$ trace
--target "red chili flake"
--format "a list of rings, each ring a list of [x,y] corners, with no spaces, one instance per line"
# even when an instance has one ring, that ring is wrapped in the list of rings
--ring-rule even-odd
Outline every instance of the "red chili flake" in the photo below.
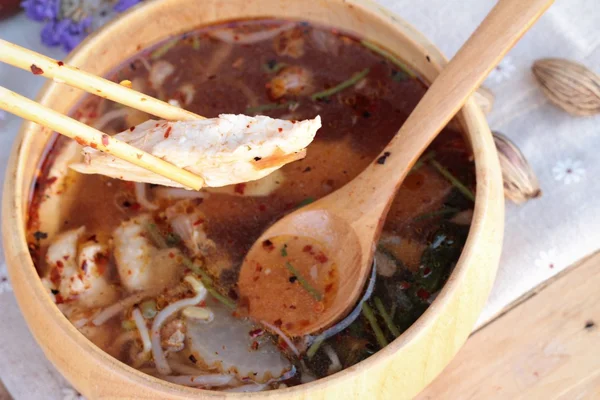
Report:
[[[132,209],[130,210],[137,211],[141,209],[141,205],[138,203],[133,203],[130,208]]]
[[[264,334],[264,330],[260,328],[252,330],[249,333],[250,337],[254,339],[255,338],[263,335]]]
[[[97,144],[93,142],[91,144],[90,142],[90,147],[94,148],[92,149],[97,149]]]
[[[278,320],[274,321],[274,325],[277,327],[281,327],[282,323],[282,320],[280,319],[276,319]]]
[[[103,134],[102,137],[102,144],[105,146],[107,146],[109,142],[109,136],[105,134]]]
[[[258,350],[259,346],[258,342],[257,341],[253,341],[251,347],[252,350]]]
[[[65,255],[64,257],[63,255],[63,258],[65,261],[69,261],[67,260],[71,257],[69,255]]]
[[[55,295],[56,304],[60,304],[64,303],[64,301],[63,297],[59,294]]]
[[[296,309],[298,308],[294,305],[290,305],[289,308],[292,309]]]
[[[262,246],[263,248],[269,252],[273,250],[274,249],[274,245],[271,240],[266,239],[268,240],[263,241]]]
[[[188,357],[191,362],[195,364],[197,363],[197,360],[194,355],[191,355]]]
[[[255,271],[257,272],[261,272],[263,268],[262,267],[261,265],[257,263],[256,266]]]
[[[307,173],[305,172],[309,172],[311,171],[311,167],[307,167],[301,172]]]
[[[170,259],[171,258],[175,258],[175,254],[171,252],[169,254]]]
[[[87,272],[87,260],[84,260],[81,266],[81,268],[83,272]]]
[[[309,325],[310,323],[310,321],[308,320],[302,320],[298,322],[301,327],[305,327]],[[336,336],[337,338],[337,335]]]
[[[306,245],[305,247],[304,245],[303,252],[311,252],[312,250],[312,246],[308,245]]]
[[[400,289],[405,290],[411,287],[411,284],[409,282],[403,281],[399,284]]]
[[[47,184],[45,185],[50,185],[55,182],[58,178],[56,177],[50,177],[52,178],[48,178],[45,183]]]
[[[237,41],[239,40],[239,36],[238,35],[234,35],[234,40]]]
[[[61,281],[60,273],[57,268],[53,268],[50,273],[50,279],[52,283],[57,284]]]
[[[88,241],[92,241],[97,242],[97,239],[95,234],[93,235],[92,235],[86,240]]]
[[[62,261],[58,260],[56,263],[56,265],[59,269],[64,267],[64,263],[63,265]]]
[[[86,146],[87,144],[87,142],[81,138],[77,136],[74,139],[77,143],[83,146]]]
[[[321,263],[324,263],[328,261],[328,257],[322,252],[318,252],[320,253],[315,256],[315,258],[316,260]]]
[[[205,307],[206,305],[206,301],[202,300],[204,301],[202,301],[197,305],[200,307]]]
[[[423,276],[424,278],[429,276],[430,275],[432,271],[431,268],[427,267],[423,270]]]
[[[331,283],[325,286],[325,292],[328,293],[333,289],[333,283]]]
[[[259,207],[259,211],[263,212],[266,211],[266,205],[262,204],[260,204]]]
[[[44,71],[40,68],[34,64],[31,64],[30,68],[31,72],[35,75],[40,75],[44,73]]]
[[[90,112],[90,114],[88,116],[89,118],[94,119],[98,116],[97,112],[93,111],[94,112]]]
[[[171,133],[172,128],[170,125],[165,132],[164,134],[164,138],[167,139],[170,135],[170,131]]]
[[[260,276],[256,275],[257,276],[254,276],[252,280],[254,281],[252,282],[255,282],[259,280]]]
[[[237,183],[234,188],[234,192],[239,194],[243,195],[245,191],[246,185],[245,183]]]
[[[204,220],[203,218],[200,218],[194,222],[193,225],[194,226],[196,226],[201,224],[205,221]]]
[[[422,288],[420,288],[417,292],[417,296],[422,299],[425,300],[426,300],[430,297],[430,293],[424,289]]]
[[[135,126],[131,126],[129,129],[130,132],[131,130],[131,132],[135,130]]]
[[[284,130],[282,128],[278,128],[278,132],[282,132]]]
[[[65,64],[61,61],[59,61],[57,62],[58,66],[62,66]]]

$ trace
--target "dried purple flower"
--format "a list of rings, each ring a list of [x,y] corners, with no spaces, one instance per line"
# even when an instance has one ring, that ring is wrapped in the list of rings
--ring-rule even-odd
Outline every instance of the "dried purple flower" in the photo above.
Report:
[[[41,39],[44,44],[51,47],[62,46],[66,51],[70,51],[75,47],[90,33],[104,24],[116,13],[120,13],[142,1],[140,0],[118,0],[113,6],[114,0],[24,0],[21,4],[29,18],[36,21],[46,22],[41,32]]]
[[[114,11],[119,12],[123,12],[132,7],[140,3],[142,1],[140,0],[118,0],[118,1],[113,8]]]
[[[24,9],[27,16],[29,18],[36,21],[45,21],[57,18],[59,14],[60,10],[60,2],[57,0],[26,0],[21,3],[22,8]]]

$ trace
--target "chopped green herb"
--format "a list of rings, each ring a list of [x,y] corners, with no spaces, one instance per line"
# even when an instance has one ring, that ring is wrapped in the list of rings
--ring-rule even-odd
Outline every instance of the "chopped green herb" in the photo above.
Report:
[[[286,262],[285,266],[297,279],[300,284],[304,287],[304,289],[308,291],[310,295],[318,301],[321,301],[322,297],[322,295],[305,280],[298,272],[289,262]]]
[[[398,82],[404,81],[410,78],[408,74],[406,72],[393,69],[391,73],[391,77],[393,81]]]
[[[416,217],[415,217],[414,221],[426,220],[427,219],[445,215],[454,214],[460,211],[460,210],[455,208],[449,207],[448,207],[438,210],[427,213],[422,214]]]
[[[364,78],[370,72],[370,68],[367,68],[345,81],[333,87],[311,95],[311,100],[317,100],[323,98],[325,98],[342,91],[356,84]]]
[[[375,296],[374,302],[379,314],[380,314],[386,324],[387,327],[392,334],[396,337],[400,336],[400,332],[394,323],[391,316],[387,312],[380,298]]]
[[[156,60],[162,57],[163,56],[172,48],[178,43],[180,39],[176,38],[166,43],[155,50],[151,53],[150,57],[152,60]]]
[[[147,231],[149,235],[152,242],[160,248],[167,248],[169,247],[165,239],[160,232],[158,228],[155,224],[149,224],[147,227]]]
[[[444,167],[440,163],[435,160],[430,160],[429,163],[442,175],[460,191],[464,196],[473,201],[475,201],[475,197],[472,191],[464,184],[453,175]]]
[[[361,44],[369,49],[374,52],[384,57],[401,69],[405,73],[412,78],[416,77],[415,73],[409,69],[406,65],[395,56],[389,52],[370,42],[362,39]]]
[[[422,167],[425,163],[426,162],[436,156],[435,151],[430,151],[424,155],[415,163],[410,172],[413,172],[417,170]]]
[[[285,245],[281,248],[281,256],[284,257],[288,256],[287,249],[287,244],[283,244]]]
[[[155,317],[158,311],[157,310],[157,305],[155,300],[147,300],[140,304],[140,310],[142,314],[142,316],[146,319],[151,319]]]
[[[199,50],[201,46],[200,38],[197,36],[193,36],[192,39],[192,48],[195,50]]]
[[[365,301],[362,305],[362,312],[365,317],[368,321],[374,333],[378,343],[381,348],[382,348],[388,345],[388,342],[384,335],[382,330],[378,324],[378,323],[371,307]]]
[[[132,320],[123,320],[121,324],[122,329],[128,331],[136,329],[136,325],[134,321]]]
[[[282,62],[280,63],[276,62],[276,60],[269,60],[267,63],[263,64],[263,70],[268,73],[276,73],[287,66],[287,64]]]
[[[315,200],[314,198],[310,197],[308,197],[300,202],[296,207],[296,209],[303,207],[314,202]]]
[[[231,299],[223,295],[217,291],[214,287],[214,283],[212,278],[199,266],[187,257],[183,256],[182,259],[183,264],[187,267],[193,272],[199,276],[201,281],[205,287],[208,293],[227,307],[234,310],[237,306],[235,302]]]
[[[284,109],[295,106],[300,104],[299,102],[291,101],[284,103],[273,103],[265,104],[253,107],[248,107],[245,112],[246,114],[251,115],[255,115],[262,112],[280,109]]]
[[[182,259],[183,264],[187,267],[193,272],[201,277],[202,282],[206,285],[207,284],[212,286],[213,282],[212,278],[199,266],[190,259],[190,258],[183,256]]]
[[[318,337],[312,345],[311,345],[307,351],[306,355],[310,360],[314,356],[319,349],[322,344],[324,343],[324,339],[319,338]]]
[[[166,242],[169,247],[173,247],[181,243],[181,239],[178,234],[172,233],[168,233],[165,238]]]
[[[224,305],[229,308],[233,310],[237,308],[237,306],[235,302],[231,299],[221,294],[215,289],[207,284],[203,282],[209,294],[219,301]]]

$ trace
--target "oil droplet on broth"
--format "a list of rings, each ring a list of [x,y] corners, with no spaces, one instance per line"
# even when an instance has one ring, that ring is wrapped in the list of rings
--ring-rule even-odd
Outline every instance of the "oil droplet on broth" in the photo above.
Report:
[[[308,333],[312,326],[334,301],[339,285],[339,278],[337,266],[327,255],[325,246],[312,238],[299,236],[282,235],[266,240],[247,257],[248,266],[241,270],[238,282],[242,302],[247,308],[249,315],[257,320],[268,322],[278,327],[291,336],[299,336]]]

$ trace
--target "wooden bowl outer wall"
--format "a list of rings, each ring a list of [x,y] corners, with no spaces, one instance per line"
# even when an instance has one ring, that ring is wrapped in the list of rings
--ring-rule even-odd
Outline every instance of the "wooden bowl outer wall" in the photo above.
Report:
[[[497,268],[503,235],[504,203],[501,174],[493,140],[481,111],[471,99],[461,111],[459,118],[474,151],[477,183],[474,217],[467,243],[453,273],[435,301],[417,322],[387,347],[365,361],[334,375],[305,385],[269,392],[241,394],[192,389],[168,383],[137,371],[109,356],[79,333],[60,312],[43,288],[30,256],[25,238],[25,217],[31,187],[39,162],[53,132],[26,121],[15,141],[5,180],[2,213],[3,240],[11,282],[21,310],[31,331],[49,359],[74,387],[89,399],[174,399],[193,398],[212,399],[249,398],[272,399],[409,399],[418,393],[442,371],[468,337],[490,292]],[[446,61],[442,54],[416,30],[379,5],[367,0],[203,0],[152,0],[134,8],[85,40],[65,61],[95,74],[104,75],[140,50],[172,36],[212,23],[247,18],[284,18],[309,21],[340,29],[379,44],[399,55],[427,81],[433,81]],[[79,90],[49,81],[38,96],[37,101],[62,113],[68,113],[84,93]]]

